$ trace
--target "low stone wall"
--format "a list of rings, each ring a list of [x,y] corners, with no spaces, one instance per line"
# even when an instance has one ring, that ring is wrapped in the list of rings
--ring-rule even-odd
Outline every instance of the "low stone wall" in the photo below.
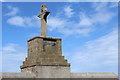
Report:
[[[61,69],[61,67],[56,67],[58,68],[54,67],[49,67],[49,70],[48,67],[46,67],[42,68],[42,69],[47,71],[42,71],[42,72],[38,74],[40,75],[36,75],[32,73],[23,73],[25,72],[21,73],[2,73],[2,80],[118,80],[118,76],[116,74],[112,73],[71,73],[68,75],[67,73],[65,74],[66,71],[60,71]],[[54,70],[52,69],[55,68],[57,69],[56,70],[58,70],[58,72]],[[53,70],[53,72],[54,73],[50,72]],[[62,70],[64,70],[63,68],[62,66]]]
[[[71,73],[71,78],[94,78],[92,79],[97,78],[116,78],[117,80],[118,76],[116,74],[112,73]]]
[[[3,79],[4,78],[35,78],[37,76],[35,74],[31,73],[26,73],[20,72],[22,73],[1,73]]]
[[[4,78],[1,80],[117,80],[119,79],[113,78]]]

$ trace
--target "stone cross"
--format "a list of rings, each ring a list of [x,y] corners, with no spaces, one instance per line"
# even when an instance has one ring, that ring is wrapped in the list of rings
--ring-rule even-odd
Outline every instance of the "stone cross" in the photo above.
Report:
[[[40,14],[39,13],[38,17],[41,18],[41,36],[46,37],[46,29],[47,17],[49,15],[50,11],[47,10],[46,5],[47,4],[42,4],[42,9],[41,7]]]

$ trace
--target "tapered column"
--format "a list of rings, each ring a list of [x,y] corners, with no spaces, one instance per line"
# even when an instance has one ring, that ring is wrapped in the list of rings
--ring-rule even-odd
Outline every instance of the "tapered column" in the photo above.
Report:
[[[47,37],[46,36],[46,23],[45,19],[41,19],[41,36]]]

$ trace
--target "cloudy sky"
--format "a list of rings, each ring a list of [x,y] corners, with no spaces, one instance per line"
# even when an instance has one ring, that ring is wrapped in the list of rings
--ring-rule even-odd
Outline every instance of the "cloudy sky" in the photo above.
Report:
[[[20,72],[20,66],[27,55],[27,40],[33,37],[40,35],[40,19],[36,17],[39,13],[41,4],[46,3],[49,11],[51,11],[50,15],[48,17],[47,31],[47,35],[50,37],[57,37],[62,38],[62,53],[71,65],[71,72],[113,72],[117,74],[118,72],[118,41],[118,23],[117,19],[118,15],[118,7],[117,3],[104,2],[79,2],[75,3],[61,2],[60,3],[56,2],[40,3],[41,2],[33,3],[28,2],[26,3],[22,2],[18,3],[13,2],[9,3],[7,2],[2,4],[2,22],[3,30],[2,28],[3,34],[3,63],[2,68],[3,66],[2,72]]]

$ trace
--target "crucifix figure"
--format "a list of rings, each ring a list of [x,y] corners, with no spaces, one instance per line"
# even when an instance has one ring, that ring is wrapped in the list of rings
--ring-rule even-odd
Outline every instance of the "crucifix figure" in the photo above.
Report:
[[[46,5],[47,4],[42,4],[42,9],[41,7],[40,14],[39,13],[38,17],[41,18],[41,36],[47,37],[46,36],[46,29],[47,17],[49,15],[50,11],[47,10]]]

